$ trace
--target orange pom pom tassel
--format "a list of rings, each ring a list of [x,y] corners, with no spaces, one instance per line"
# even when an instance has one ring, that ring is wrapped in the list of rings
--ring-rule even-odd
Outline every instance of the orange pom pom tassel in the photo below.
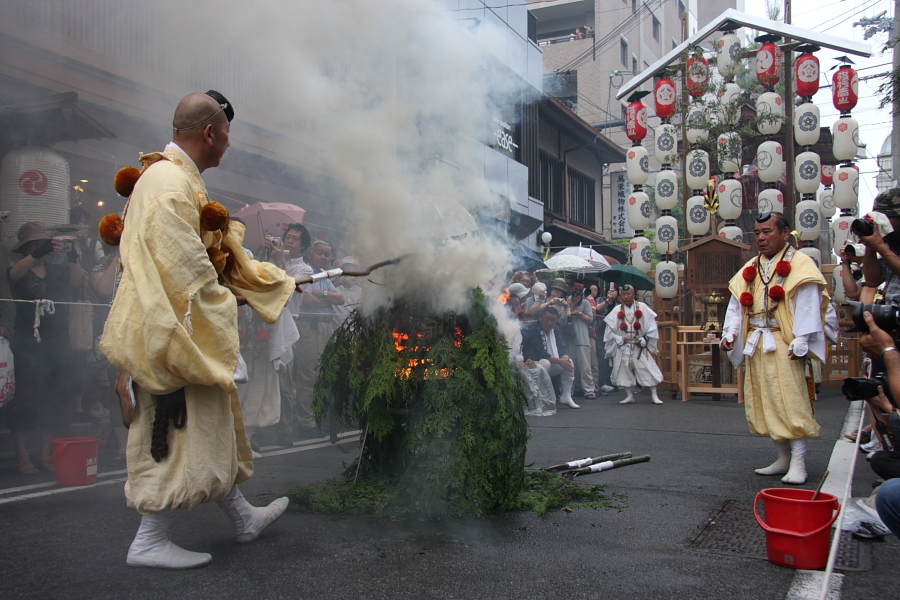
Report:
[[[203,230],[208,231],[216,231],[225,229],[229,222],[229,214],[227,209],[221,204],[215,201],[211,201],[202,208],[200,218],[200,225]]]
[[[113,213],[105,216],[100,220],[98,227],[98,233],[102,241],[109,246],[119,246],[124,226],[124,222],[118,214]]]
[[[130,166],[126,166],[118,170],[114,178],[113,186],[117,193],[126,198],[130,196],[134,188],[137,181],[141,175],[141,171],[134,167]]]
[[[222,274],[226,265],[226,255],[220,250],[211,246],[211,248],[207,248],[207,254],[211,263],[214,267],[217,274]]]

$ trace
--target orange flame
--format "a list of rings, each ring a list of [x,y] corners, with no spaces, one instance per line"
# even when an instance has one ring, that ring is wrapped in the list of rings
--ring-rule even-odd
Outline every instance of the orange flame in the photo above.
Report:
[[[408,358],[406,361],[406,367],[398,366],[396,372],[396,376],[408,380],[411,376],[413,367],[420,366],[426,366],[423,372],[423,378],[428,379],[429,375],[433,377],[445,378],[450,376],[451,372],[446,369],[431,369],[430,373],[427,367],[432,361],[426,359]],[[398,355],[409,348],[409,335],[405,333],[400,332],[395,329],[391,334]],[[464,336],[460,327],[454,328],[453,339],[454,347],[461,347]],[[421,341],[423,337],[421,333],[416,333],[415,336],[418,341]],[[418,350],[420,346],[416,345],[411,348],[413,350]]]

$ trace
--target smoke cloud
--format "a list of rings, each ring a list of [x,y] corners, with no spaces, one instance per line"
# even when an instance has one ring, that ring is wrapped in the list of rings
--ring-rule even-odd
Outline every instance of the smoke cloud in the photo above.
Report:
[[[184,86],[184,93],[215,87],[233,101],[237,115],[232,127],[233,145],[239,148],[253,138],[253,125],[285,133],[275,159],[296,164],[332,183],[331,194],[339,198],[332,212],[341,216],[345,250],[367,263],[408,254],[402,265],[372,275],[380,285],[369,285],[363,298],[368,310],[396,296],[427,301],[437,310],[463,308],[470,288],[503,278],[507,267],[506,243],[477,229],[472,214],[501,215],[508,211],[509,201],[484,178],[482,142],[490,139],[504,108],[523,99],[524,83],[492,67],[491,45],[504,43],[506,32],[485,21],[472,28],[466,14],[433,0],[344,0],[340,2],[265,0],[249,3],[161,0],[146,6],[153,14],[144,33],[146,55],[166,57],[165,77]]]

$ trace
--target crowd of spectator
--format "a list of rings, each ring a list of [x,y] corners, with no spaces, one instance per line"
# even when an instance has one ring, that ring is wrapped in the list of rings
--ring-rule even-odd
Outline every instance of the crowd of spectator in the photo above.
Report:
[[[0,410],[0,428],[9,428],[14,442],[17,472],[28,475],[56,469],[51,459],[51,440],[72,435],[72,425],[89,423],[109,432],[108,440],[114,463],[124,466],[128,430],[121,424],[119,400],[115,392],[116,373],[99,350],[99,341],[120,275],[118,250],[95,238],[96,224],[84,208],[74,207],[69,220],[80,228],[78,238],[69,241],[56,236],[44,223],[27,222],[18,229],[18,241],[8,253],[0,247],[0,258],[8,265],[6,277],[0,278],[0,336],[8,340],[14,360],[15,388],[11,398]],[[302,431],[315,425],[311,409],[318,357],[331,334],[361,301],[362,289],[355,277],[345,276],[332,281],[328,279],[304,287],[303,292],[294,295],[275,324],[266,324],[247,306],[240,307],[238,321],[242,358],[247,367],[247,378],[238,389],[253,452],[259,452],[264,428],[275,427],[277,444],[291,446]],[[360,260],[350,255],[335,260],[328,242],[312,239],[304,226],[290,223],[279,240],[268,235],[260,248],[244,249],[249,255],[283,266],[295,279],[333,268],[358,271]],[[45,303],[36,327],[35,300],[48,300],[54,304]]]

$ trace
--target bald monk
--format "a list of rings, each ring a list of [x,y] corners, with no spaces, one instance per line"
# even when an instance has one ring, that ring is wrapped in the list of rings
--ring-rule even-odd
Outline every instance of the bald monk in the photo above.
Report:
[[[126,207],[120,247],[122,274],[101,342],[101,350],[122,375],[116,389],[123,395],[133,391],[136,403],[128,437],[126,499],[142,516],[140,527],[126,557],[128,566],[185,569],[209,564],[211,555],[183,550],[168,539],[176,509],[190,510],[205,502],[216,501],[231,518],[238,543],[250,542],[283,513],[289,501],[283,497],[260,509],[247,503],[236,485],[252,475],[253,465],[235,385],[239,354],[237,304],[247,302],[266,322],[274,322],[294,290],[296,282],[275,265],[253,261],[243,251],[231,252],[235,262],[220,283],[206,249],[241,250],[244,227],[235,221],[222,231],[204,231],[200,225],[200,210],[209,202],[201,173],[218,165],[228,146],[233,107],[216,91],[186,95],[177,106],[173,123],[173,140],[162,152],[142,156],[143,170]]]

